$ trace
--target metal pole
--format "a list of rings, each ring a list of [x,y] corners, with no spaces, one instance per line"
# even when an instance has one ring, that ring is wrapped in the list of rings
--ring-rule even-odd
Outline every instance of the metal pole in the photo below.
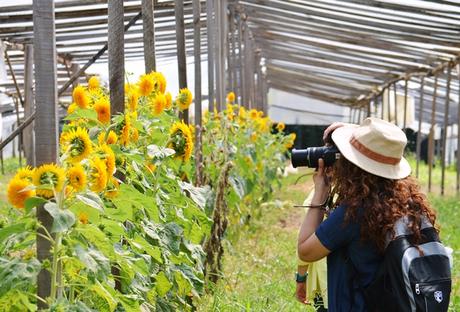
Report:
[[[177,53],[178,70],[179,84],[179,89],[187,88],[187,74],[186,61],[185,38],[184,10],[184,0],[175,0],[175,11],[176,31]],[[179,117],[184,120],[185,123],[189,124],[189,117],[188,108],[180,113]]]
[[[144,56],[145,68],[146,74],[156,70],[155,42],[154,19],[154,0],[142,0],[142,6],[143,28],[143,34]]]
[[[451,72],[451,66],[447,66],[447,78],[446,97],[445,101],[444,122],[443,126],[442,147],[442,151],[441,155],[442,159],[441,165],[442,164],[441,187],[441,195],[444,195],[445,191],[445,178],[446,160],[446,156],[447,138],[448,120],[450,100],[450,94]]]
[[[202,142],[201,138],[202,120],[202,113],[201,74],[201,36],[200,32],[201,30],[200,23],[201,11],[201,7],[200,0],[193,0],[194,32],[194,45],[195,79],[195,125],[196,129],[195,134],[195,152],[196,174],[196,185],[198,186],[202,184]]]
[[[421,78],[420,104],[419,113],[419,120],[417,136],[416,151],[416,176],[418,179],[419,175],[419,164],[421,157],[421,140],[422,138],[421,127],[423,120],[423,116],[424,96],[424,84],[425,78],[423,75]]]
[[[432,182],[432,171],[434,159],[434,130],[435,122],[436,102],[437,92],[438,76],[436,75],[435,74],[434,87],[432,102],[431,123],[429,138],[428,153],[428,160],[429,164],[428,168],[429,172],[428,171],[429,176],[428,185],[428,191],[431,192]]]
[[[208,52],[207,50],[208,58],[208,110],[213,113],[214,109],[214,103],[215,99],[214,86],[214,71],[215,73],[214,54],[215,47],[214,31],[215,27],[213,15],[213,4],[214,0],[206,0],[207,36],[207,40]]]

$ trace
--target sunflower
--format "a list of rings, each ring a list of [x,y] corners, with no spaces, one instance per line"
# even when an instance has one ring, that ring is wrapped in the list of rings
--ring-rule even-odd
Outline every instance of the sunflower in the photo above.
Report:
[[[255,143],[256,142],[258,137],[256,132],[255,132],[251,134],[250,139],[251,141]]]
[[[100,192],[104,190],[107,184],[107,169],[105,161],[97,158],[91,161],[90,177],[91,181],[91,190],[95,192]]]
[[[67,112],[69,115],[73,113],[78,107],[79,106],[75,103],[72,103],[72,105],[71,103],[67,109]]]
[[[93,91],[99,88],[100,86],[99,78],[96,76],[92,76],[88,81],[88,89],[91,91]]]
[[[257,110],[253,109],[252,108],[249,112],[249,115],[252,120],[254,120],[258,118],[258,114]]]
[[[166,111],[167,110],[171,109],[172,105],[172,96],[170,92],[167,92],[165,95],[166,102],[165,107]]]
[[[41,196],[46,198],[50,198],[54,196],[53,187],[56,192],[62,191],[65,180],[65,174],[64,169],[54,164],[45,164],[35,169],[33,176],[33,183],[37,188],[36,192],[38,196]]]
[[[148,162],[147,161],[146,166],[151,173],[155,172],[157,167],[156,165],[150,162]]]
[[[257,121],[257,126],[260,132],[269,132],[271,123],[271,121],[268,116],[263,118],[258,118]]]
[[[155,98],[151,100],[151,106],[153,115],[156,116],[160,115],[163,111],[166,105],[166,98],[164,94],[158,93]]]
[[[89,98],[84,87],[83,87],[79,85],[73,89],[73,99],[77,106],[84,109],[88,107],[89,105]]]
[[[113,151],[108,145],[104,144],[101,145],[96,148],[96,152],[100,158],[104,160],[106,164],[108,176],[112,176],[114,174],[115,168],[115,161],[116,161],[114,152]]]
[[[94,108],[97,113],[98,117],[97,116],[98,120],[104,124],[106,124],[110,122],[111,113],[109,100],[105,97],[102,97],[95,103]]]
[[[264,114],[264,112],[262,111],[258,111],[257,113],[259,118],[262,118]]]
[[[285,128],[285,124],[281,122],[277,124],[276,129],[280,132],[282,132]]]
[[[176,98],[176,102],[181,112],[182,111],[183,111],[189,108],[189,107],[192,102],[193,98],[192,94],[188,88],[184,88],[180,90],[179,94]]]
[[[76,164],[68,170],[67,174],[67,178],[69,182],[69,184],[74,190],[79,191],[83,190],[86,184],[87,178],[85,172],[83,168],[80,164]]]
[[[159,84],[157,78],[154,71],[152,73],[141,75],[140,80],[139,78],[138,86],[140,95],[145,96],[146,96],[150,95],[153,91],[157,89]]]
[[[130,112],[136,111],[138,105],[138,101],[139,95],[138,90],[135,88],[130,88],[128,94],[128,108]]]
[[[232,103],[235,101],[235,97],[236,97],[234,92],[231,92],[227,94],[227,102]]]
[[[288,142],[283,145],[288,149],[293,147],[296,137],[296,133],[292,133],[286,138],[288,138]]]
[[[120,142],[123,146],[127,146],[128,145],[130,141],[130,137],[131,127],[130,123],[126,123],[126,121],[122,129],[120,138]]]
[[[111,145],[109,144],[114,144],[117,142],[118,138],[117,134],[112,130],[110,130],[106,139],[106,132],[101,132],[98,136],[98,143],[101,144],[105,142],[106,144]]]
[[[83,224],[88,224],[89,220],[88,219],[88,215],[84,212],[80,212],[78,218],[79,222]]]
[[[165,78],[163,74],[159,72],[156,72],[155,75],[156,79],[158,82],[158,91],[159,91],[163,94],[165,93],[166,89],[166,85],[167,83]]]
[[[137,128],[132,127],[131,130],[131,141],[133,142],[137,142],[139,138],[139,132]]]
[[[14,179],[18,179],[25,180],[31,182],[32,182],[32,179],[34,170],[29,166],[27,166],[27,167],[19,169],[14,177]]]
[[[70,154],[69,158],[71,162],[79,162],[88,156],[92,151],[92,143],[89,137],[87,130],[83,128],[79,127],[77,129],[73,129],[69,131],[67,135],[64,137],[63,142],[65,148]]]
[[[173,149],[174,149],[176,153],[176,157],[182,158],[182,160],[186,161],[190,159],[193,149],[193,138],[190,129],[187,125],[182,122],[177,122],[173,124],[173,125],[170,131],[170,138],[168,146]]]
[[[9,183],[7,189],[7,196],[9,201],[14,207],[19,208],[24,208],[24,204],[26,200],[30,197],[35,196],[35,190],[23,190],[27,187],[31,185],[31,184],[28,180],[19,178],[15,176]]]

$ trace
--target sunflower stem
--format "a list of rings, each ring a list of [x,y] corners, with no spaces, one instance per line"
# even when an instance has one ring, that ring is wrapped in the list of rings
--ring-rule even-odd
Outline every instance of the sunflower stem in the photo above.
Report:
[[[59,267],[58,266],[59,260],[58,262],[59,256],[60,248],[62,240],[62,234],[57,232],[56,236],[55,243],[53,247],[53,258],[52,262],[51,279],[51,291],[50,296],[52,300],[58,299],[57,298],[57,289],[58,283],[60,284],[57,279],[61,277],[61,276],[58,271]]]

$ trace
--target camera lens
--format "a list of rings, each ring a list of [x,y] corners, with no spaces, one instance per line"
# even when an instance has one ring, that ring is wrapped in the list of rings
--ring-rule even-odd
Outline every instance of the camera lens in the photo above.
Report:
[[[340,153],[336,146],[324,146],[320,147],[309,147],[311,148],[297,150],[295,149],[292,150],[291,159],[292,166],[295,168],[297,167],[304,166],[312,168],[317,168],[319,159],[322,158],[326,167],[333,165],[340,155]]]

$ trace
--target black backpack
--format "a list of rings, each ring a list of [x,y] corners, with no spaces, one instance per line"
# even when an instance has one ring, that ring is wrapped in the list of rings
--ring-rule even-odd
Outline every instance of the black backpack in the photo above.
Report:
[[[444,246],[440,241],[437,232],[426,218],[423,218],[421,228],[422,240],[419,245],[411,245],[411,232],[407,225],[407,218],[405,217],[395,222],[395,237],[388,244],[385,250],[383,263],[378,271],[374,280],[368,287],[362,288],[368,312],[381,312],[385,311],[400,312],[441,312],[448,311],[451,289],[451,270],[448,255]]]

